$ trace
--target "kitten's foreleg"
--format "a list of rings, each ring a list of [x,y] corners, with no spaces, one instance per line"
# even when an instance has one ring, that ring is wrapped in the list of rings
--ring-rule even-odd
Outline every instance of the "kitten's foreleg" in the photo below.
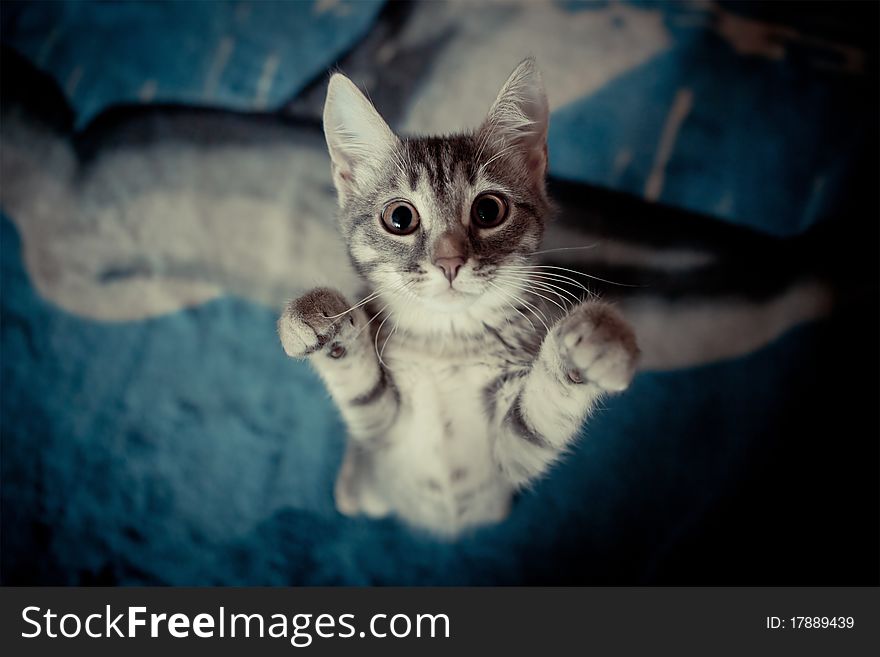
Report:
[[[620,315],[607,304],[588,302],[575,307],[545,338],[539,353],[529,372],[508,391],[511,402],[502,420],[502,427],[494,448],[495,458],[501,470],[515,485],[520,486],[541,475],[560,455],[576,435],[595,402],[605,393],[618,392],[628,387],[634,373],[638,350],[633,332]]]
[[[381,441],[387,430],[395,420],[399,403],[397,391],[388,373],[379,363],[373,345],[370,332],[364,329],[367,322],[366,315],[362,308],[346,312],[352,305],[338,292],[332,289],[318,288],[288,303],[278,321],[278,331],[283,346],[289,357],[308,358],[316,370],[324,380],[348,427],[350,436],[355,440],[364,442]]]

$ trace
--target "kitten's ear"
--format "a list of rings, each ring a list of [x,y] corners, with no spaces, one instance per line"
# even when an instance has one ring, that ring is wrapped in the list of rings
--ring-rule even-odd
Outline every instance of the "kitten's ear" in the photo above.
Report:
[[[364,183],[367,178],[375,173],[377,167],[397,144],[397,138],[370,102],[351,80],[337,72],[330,78],[323,114],[324,131],[332,164],[333,179],[339,195],[340,205],[355,190]]]
[[[525,156],[529,169],[539,180],[543,182],[547,164],[547,136],[549,121],[549,108],[541,74],[533,58],[529,57],[521,62],[512,73],[500,91],[479,131],[480,136],[486,136],[495,146],[496,150],[511,148]]]

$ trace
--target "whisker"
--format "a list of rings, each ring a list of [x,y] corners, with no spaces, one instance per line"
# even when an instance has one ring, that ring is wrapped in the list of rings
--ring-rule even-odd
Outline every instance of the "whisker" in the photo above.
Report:
[[[531,278],[519,278],[506,274],[502,274],[496,278],[514,282],[519,281],[535,285],[547,292],[554,294],[558,298],[565,303],[572,304],[580,303],[583,300],[574,294],[558,285],[548,282],[540,280],[535,280]],[[561,295],[568,295],[566,297]]]
[[[568,309],[567,307],[562,305],[558,302],[538,292],[533,286],[529,285],[527,287],[528,292],[537,296],[558,307],[563,313],[567,313]]]
[[[513,303],[509,301],[505,301],[509,306],[529,323],[536,332],[537,328],[530,318],[518,309]],[[511,298],[509,294],[499,286],[494,284],[492,281],[488,281],[489,284],[507,297]]]
[[[391,302],[389,302],[370,318],[366,324],[358,330],[354,337],[355,341],[379,315],[387,309]]]
[[[550,330],[548,323],[550,321],[545,314],[533,305],[518,295],[512,295],[512,298],[527,308],[543,325],[549,334]]]
[[[556,301],[541,294],[536,290],[542,288],[537,288],[534,284],[526,280],[521,280],[520,282],[524,284],[529,292],[553,304],[565,313],[569,312],[567,306],[562,305]],[[506,279],[512,282],[518,282],[513,279]],[[557,296],[561,299],[563,298],[556,293]]]
[[[552,272],[541,271],[537,272],[532,271],[525,267],[521,268],[508,266],[505,271],[509,270],[513,273],[522,274],[526,274],[530,277],[550,281],[563,282],[574,285],[592,296],[597,295],[578,281],[568,276]]]
[[[391,305],[391,301],[389,301],[356,333],[355,338],[356,340],[366,328],[383,312]],[[405,283],[400,283],[392,289],[386,291],[382,294],[392,294],[404,289],[412,283],[410,282],[403,282]]]
[[[391,317],[390,312],[382,321],[379,326],[375,334],[374,341],[375,352],[380,364],[383,366],[386,366],[379,351],[378,344],[378,339],[381,332],[382,328],[387,320]],[[384,351],[384,345],[383,347],[383,353]]]
[[[614,285],[637,288],[642,287],[646,287],[641,285],[629,284],[612,281],[564,267],[549,265],[531,265],[522,268],[529,269],[527,268],[536,269],[550,269],[566,271],[582,276]]]
[[[529,309],[543,325],[547,333],[549,334],[551,330],[548,323],[552,323],[542,311],[532,304],[526,301],[522,297],[518,297],[519,302],[525,305],[527,309]]]
[[[549,253],[562,251],[575,250],[586,250],[595,248],[599,246],[601,242],[596,242],[589,245],[582,246],[568,247],[561,247],[531,252],[530,256]]]
[[[581,298],[557,286],[542,282],[533,281],[531,284],[536,286],[541,290],[554,295],[566,307],[566,311],[577,304],[581,303]]]
[[[568,284],[577,287],[592,296],[596,296],[596,294],[582,283],[569,276],[553,272],[543,271],[535,271],[525,268],[520,269],[512,269],[513,272],[521,274],[527,274],[532,277]]]
[[[395,323],[395,324],[391,331],[384,341],[382,348],[378,355],[380,363],[384,363],[383,359],[384,353],[389,341],[394,334],[398,328],[400,323],[400,318]]]
[[[570,296],[575,303],[582,303],[583,297],[568,290],[564,286],[569,284],[583,291],[587,297],[594,298],[598,295],[585,286],[580,284],[576,281],[570,281],[563,278],[552,278],[534,274],[529,274],[537,280],[562,292]]]
[[[380,295],[384,290],[384,286],[378,289],[365,297],[350,308],[340,313],[333,315],[328,316],[328,318],[333,319],[340,317],[368,303]]]
[[[540,286],[547,291],[551,291],[558,296],[563,299],[568,303],[575,305],[582,302],[582,298],[569,291],[557,284],[543,280],[534,280],[533,283]]]
[[[528,281],[529,286],[555,296],[564,307],[567,313],[569,306],[573,304],[572,300],[560,293],[560,289],[542,282],[534,281]]]

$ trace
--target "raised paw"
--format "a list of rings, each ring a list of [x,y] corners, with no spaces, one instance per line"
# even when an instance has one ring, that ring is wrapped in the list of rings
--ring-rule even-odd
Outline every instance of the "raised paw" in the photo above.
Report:
[[[607,391],[621,391],[627,388],[633,377],[639,352],[634,333],[621,315],[610,306],[600,303],[587,303],[575,309],[558,327],[560,355],[566,375],[572,383],[592,383]]]
[[[317,288],[294,300],[288,302],[278,321],[278,332],[284,349],[289,357],[303,358],[319,351],[329,345],[331,356],[343,349],[335,340],[346,327],[354,327],[354,318],[347,311],[350,307],[348,301],[336,290],[325,288]]]

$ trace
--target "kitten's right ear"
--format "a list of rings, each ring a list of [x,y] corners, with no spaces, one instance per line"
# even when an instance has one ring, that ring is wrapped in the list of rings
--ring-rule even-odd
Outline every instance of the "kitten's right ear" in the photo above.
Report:
[[[339,196],[340,206],[356,190],[363,187],[370,177],[376,174],[377,168],[397,145],[397,138],[370,102],[351,80],[337,72],[330,78],[323,114],[324,131],[332,164],[333,179]]]

